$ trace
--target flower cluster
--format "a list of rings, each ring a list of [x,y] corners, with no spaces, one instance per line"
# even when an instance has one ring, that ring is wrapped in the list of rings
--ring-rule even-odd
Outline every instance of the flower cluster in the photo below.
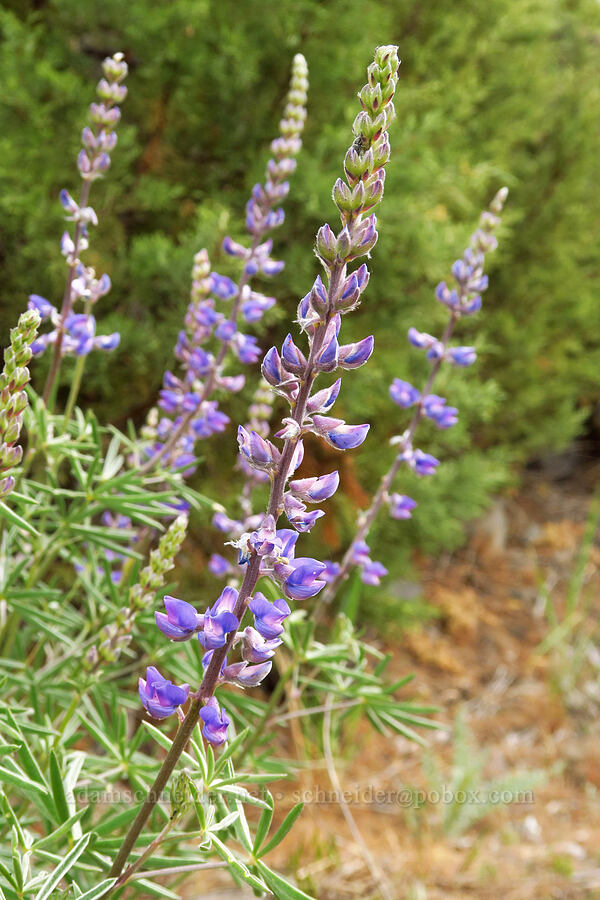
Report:
[[[64,320],[61,350],[62,355],[85,356],[95,349],[106,350],[112,350],[116,348],[121,340],[118,332],[108,335],[96,336],[96,321],[94,315],[82,313],[72,313]],[[54,326],[52,331],[42,334],[34,343],[32,350],[34,356],[41,356],[47,347],[56,343],[61,325],[61,316],[57,309],[44,298],[35,294],[29,295],[28,308],[37,310],[40,314],[41,322],[48,321]],[[103,276],[107,281],[109,276]]]
[[[47,300],[34,293],[29,298],[29,308],[37,309],[43,321],[52,324],[52,330],[41,335],[35,342],[32,349],[35,356],[41,355],[49,346],[53,346],[56,359],[68,354],[84,357],[94,349],[107,350],[115,349],[119,342],[119,333],[103,336],[96,336],[96,322],[91,310],[98,300],[110,290],[111,284],[109,276],[105,274],[98,276],[93,268],[83,264],[79,255],[88,248],[88,226],[98,224],[96,212],[88,203],[90,184],[105,174],[111,165],[110,153],[118,143],[115,128],[120,119],[119,103],[126,97],[127,89],[123,83],[129,69],[121,52],[103,61],[103,76],[97,86],[98,101],[89,106],[88,123],[82,132],[82,146],[77,159],[77,166],[83,182],[79,203],[65,190],[60,191],[60,201],[68,221],[74,223],[73,236],[66,230],[61,238],[60,247],[69,271],[61,312]],[[72,313],[74,306],[80,300],[85,310],[80,313]]]
[[[251,240],[247,247],[227,236],[222,247],[227,254],[239,259],[244,266],[237,284],[230,278],[213,271],[206,250],[199,251],[194,260],[191,299],[183,328],[178,338],[174,354],[181,366],[180,376],[166,371],[159,401],[160,413],[153,412],[144,433],[152,441],[147,450],[147,469],[164,459],[164,464],[191,474],[195,459],[194,448],[196,442],[224,429],[229,420],[212,397],[216,390],[236,392],[244,386],[244,375],[224,375],[224,364],[230,352],[244,365],[257,362],[261,354],[256,338],[240,330],[240,320],[248,324],[256,323],[275,302],[275,298],[252,289],[249,282],[257,274],[270,277],[280,273],[284,264],[271,258],[273,241],[265,235],[283,223],[284,213],[280,205],[289,192],[289,176],[294,172],[306,115],[307,69],[305,58],[298,53],[293,62],[291,83],[278,138],[271,143],[273,157],[268,161],[265,184],[255,184],[246,208],[246,228]]]
[[[356,536],[340,564],[330,564],[329,585],[324,599],[331,599],[339,582],[354,565],[360,568],[362,580],[368,584],[379,584],[379,578],[387,573],[381,563],[374,563],[370,558],[370,550],[366,540],[371,526],[380,508],[386,504],[392,517],[398,519],[409,519],[417,502],[409,496],[393,492],[390,487],[402,464],[407,465],[418,477],[433,475],[439,464],[439,459],[412,445],[418,424],[424,419],[429,419],[438,429],[448,429],[458,422],[458,409],[447,404],[447,399],[432,392],[433,383],[442,365],[446,362],[458,367],[467,367],[476,361],[476,350],[470,346],[454,346],[449,343],[456,324],[460,319],[477,313],[482,307],[481,294],[488,288],[488,277],[483,271],[486,253],[495,249],[498,244],[494,232],[500,221],[499,216],[507,196],[507,188],[502,188],[493,199],[489,209],[482,213],[478,227],[462,257],[452,265],[453,283],[449,286],[445,281],[437,285],[435,298],[449,310],[449,319],[440,339],[411,327],[408,332],[408,340],[411,345],[423,351],[432,366],[424,388],[420,391],[410,383],[396,377],[389,388],[391,399],[402,409],[414,409],[409,426],[403,434],[392,438],[392,444],[398,448],[396,457],[391,467],[385,475],[369,509],[360,516]]]
[[[27,366],[32,356],[31,346],[34,341],[40,321],[39,315],[34,311],[27,311],[20,316],[17,326],[10,331],[10,345],[4,352],[4,367],[0,377],[0,500],[14,489],[15,479],[9,472],[20,463],[22,456],[22,448],[17,443],[21,433],[24,412],[28,402],[24,388],[30,377]]]
[[[207,608],[204,614],[199,614],[193,606],[185,601],[169,596],[164,597],[165,613],[155,612],[157,627],[170,639],[177,642],[189,640],[196,635],[205,652],[202,663],[207,668],[215,650],[225,646],[229,633],[236,631],[232,644],[240,644],[241,661],[230,664],[222,663],[219,679],[221,683],[228,682],[243,687],[257,686],[271,670],[271,657],[282,642],[280,636],[283,631],[283,622],[290,613],[290,608],[283,598],[270,602],[258,591],[250,601],[249,607],[254,616],[254,625],[237,632],[240,623],[234,612],[239,592],[231,587],[226,587],[212,607]],[[176,693],[173,685],[160,677],[153,682],[166,685],[157,694],[165,699],[157,709],[155,694],[147,689],[148,679],[140,681],[140,695],[143,705],[151,715],[161,718],[173,713],[176,707],[187,700],[187,684],[181,688],[185,695]],[[200,713],[204,722],[203,733],[207,740],[216,745],[224,742],[229,719],[213,697]],[[170,699],[181,697],[177,703],[170,704]]]
[[[456,323],[463,317],[473,315],[481,309],[481,294],[488,288],[488,276],[483,273],[486,252],[496,249],[497,241],[494,232],[500,221],[499,215],[507,195],[507,188],[502,188],[492,202],[489,210],[482,213],[479,225],[462,257],[451,266],[454,283],[450,288],[444,281],[437,285],[435,296],[449,310],[449,319],[445,330],[440,339],[411,327],[408,332],[408,339],[411,345],[424,351],[432,367],[424,388],[421,392],[408,382],[396,378],[390,387],[390,397],[402,409],[414,408],[413,418],[406,432],[392,441],[399,447],[399,456],[419,477],[434,474],[439,462],[435,457],[413,446],[413,436],[420,421],[426,417],[441,429],[448,429],[458,422],[458,409],[448,405],[445,398],[430,392],[435,378],[444,361],[459,367],[471,366],[476,360],[475,348],[468,346],[451,346],[450,341]],[[398,509],[409,510],[410,498],[402,498],[399,505],[397,495],[385,496],[394,517],[398,517]]]
[[[274,392],[284,397],[291,408],[276,436],[284,441],[281,449],[261,433],[239,426],[238,443],[245,465],[268,476],[271,486],[267,509],[254,530],[244,532],[234,543],[245,571],[239,591],[228,585],[213,606],[201,615],[187,603],[169,598],[165,613],[157,614],[157,625],[170,637],[182,641],[197,633],[205,652],[203,681],[195,697],[204,704],[200,714],[205,724],[203,732],[207,740],[217,744],[225,740],[227,722],[214,697],[215,686],[226,680],[244,686],[258,683],[270,669],[270,659],[281,640],[282,624],[291,611],[285,598],[300,601],[314,596],[325,587],[326,564],[316,559],[296,556],[296,544],[300,533],[309,531],[324,511],[308,508],[333,496],[339,484],[338,472],[303,478],[293,478],[304,457],[304,437],[313,433],[341,451],[361,445],[367,434],[369,424],[353,425],[328,415],[340,392],[341,378],[325,389],[313,391],[317,376],[364,365],[373,351],[373,337],[345,345],[340,342],[341,317],[357,306],[370,278],[366,263],[349,272],[348,264],[369,254],[377,240],[376,221],[373,210],[382,198],[385,170],[390,151],[387,129],[394,116],[393,98],[397,77],[398,60],[395,46],[377,48],[374,62],[368,67],[368,82],[359,94],[362,108],[354,123],[355,140],[345,157],[346,181],[337,180],[333,196],[340,213],[342,227],[338,234],[327,224],[317,232],[316,252],[325,270],[325,283],[319,276],[298,307],[298,322],[309,343],[306,355],[288,334],[280,351],[273,346],[263,358],[262,374]],[[278,585],[284,596],[271,603],[255,589],[260,576],[266,576]],[[230,664],[227,653],[239,643],[242,660]],[[248,607],[254,616],[254,625],[239,630]],[[251,225],[255,224],[260,195],[250,207]],[[278,528],[278,520],[284,512],[292,528]],[[223,514],[224,531],[237,524]],[[152,712],[146,691],[141,697],[147,709]]]

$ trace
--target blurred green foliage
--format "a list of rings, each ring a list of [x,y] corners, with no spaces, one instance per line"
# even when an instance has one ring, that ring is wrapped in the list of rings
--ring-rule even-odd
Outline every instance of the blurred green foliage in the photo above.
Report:
[[[301,49],[308,59],[311,86],[304,148],[275,250],[288,266],[272,286],[281,303],[263,340],[280,339],[282,319],[291,317],[317,271],[311,248],[315,231],[325,218],[335,221],[329,193],[341,166],[356,108],[354,92],[377,43],[398,43],[403,61],[396,105],[398,114],[370,286],[362,309],[347,321],[347,340],[375,331],[377,352],[370,366],[348,376],[336,412],[351,421],[371,421],[373,430],[362,454],[341,461],[345,494],[333,502],[339,529],[320,532],[335,551],[349,535],[355,508],[387,465],[386,440],[405,425],[405,416],[390,401],[386,390],[393,375],[420,380],[423,358],[404,339],[409,324],[434,333],[444,319],[432,290],[464,247],[482,209],[504,182],[511,190],[498,251],[490,257],[491,286],[481,315],[461,326],[464,343],[476,343],[481,359],[471,371],[450,373],[438,389],[462,412],[459,427],[440,435],[425,427],[419,444],[447,460],[434,479],[401,484],[421,502],[418,515],[406,525],[380,523],[376,555],[388,564],[401,545],[417,542],[429,550],[461,541],[461,521],[480,512],[490,494],[508,481],[514,462],[564,446],[577,434],[599,395],[600,335],[598,310],[600,191],[598,175],[600,104],[600,9],[595,0],[334,0],[280,0],[276,3],[196,0],[52,0],[5,0],[1,12],[0,76],[4,98],[0,113],[1,334],[5,334],[33,291],[57,301],[66,274],[56,243],[62,229],[58,190],[77,187],[75,160],[81,128],[103,56],[123,49],[131,70],[112,173],[93,190],[92,201],[100,216],[86,260],[111,276],[114,288],[98,310],[103,332],[120,329],[123,343],[115,354],[97,354],[88,366],[82,399],[122,425],[128,415],[139,421],[154,400],[186,305],[193,251],[207,245],[217,271],[230,272],[219,246],[224,233],[241,236],[243,207],[250,187],[262,174],[268,140],[275,135],[293,54]],[[218,451],[206,444],[208,473],[219,475]],[[33,377],[42,384],[45,359]]]

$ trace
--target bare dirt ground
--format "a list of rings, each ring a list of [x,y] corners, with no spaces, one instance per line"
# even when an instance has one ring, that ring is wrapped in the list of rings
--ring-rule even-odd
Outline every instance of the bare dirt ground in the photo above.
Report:
[[[453,832],[443,821],[465,812],[434,794],[436,785],[450,791],[467,785],[452,773],[453,738],[450,730],[428,733],[430,758],[439,781],[422,766],[423,749],[399,736],[384,737],[365,727],[352,736],[354,747],[338,750],[337,769],[365,844],[388,887],[385,894],[365,862],[365,851],[350,833],[337,802],[318,802],[318,790],[332,792],[325,767],[317,762],[300,787],[317,795],[272,859],[273,865],[294,875],[298,883],[321,900],[394,897],[400,900],[497,900],[578,900],[600,897],[600,656],[595,630],[600,618],[600,536],[597,531],[584,571],[582,596],[591,605],[573,618],[573,627],[559,644],[562,653],[541,654],[538,647],[550,630],[544,611],[544,585],[561,612],[578,557],[592,495],[600,483],[600,466],[584,456],[575,467],[559,460],[527,475],[522,489],[499,502],[488,516],[474,527],[467,548],[449,558],[422,561],[423,590],[427,601],[440,610],[440,617],[380,648],[394,651],[393,675],[416,672],[411,695],[442,710],[436,718],[450,727],[459,715],[465,718],[473,746],[464,752],[463,769],[471,776],[472,806],[477,804],[485,784],[527,770],[543,771],[543,782],[510,795],[515,799]],[[227,876],[190,884],[186,897],[211,900],[246,897],[232,888]],[[582,645],[581,663],[571,652],[575,637],[584,633],[591,639]],[[291,807],[299,785],[289,785],[279,808]],[[471,772],[471,764],[480,752],[488,755],[482,772]],[[423,791],[417,809],[410,791]]]

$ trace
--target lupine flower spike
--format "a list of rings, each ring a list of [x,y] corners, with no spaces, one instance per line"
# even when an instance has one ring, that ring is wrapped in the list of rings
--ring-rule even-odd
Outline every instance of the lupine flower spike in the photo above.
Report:
[[[103,629],[101,642],[90,649],[84,660],[84,670],[90,674],[96,671],[101,664],[116,660],[131,640],[132,632],[136,617],[141,610],[145,609],[153,602],[156,593],[164,583],[166,573],[173,568],[175,559],[185,538],[188,522],[187,517],[181,514],[170,525],[159,541],[158,547],[151,551],[149,564],[141,570],[138,583],[129,590],[128,605],[121,609],[112,623]],[[165,596],[165,606],[171,614],[171,623],[177,616],[177,604],[182,602]],[[175,601],[171,608],[167,601]],[[182,639],[175,636],[169,635],[173,639]],[[157,623],[160,628],[160,621],[157,617]]]
[[[298,479],[292,479],[303,458],[303,440],[313,434],[340,450],[355,448],[366,438],[368,424],[351,425],[328,415],[340,391],[340,379],[332,387],[313,392],[317,375],[364,365],[373,351],[372,337],[347,345],[340,343],[341,318],[357,306],[369,280],[365,263],[351,272],[348,265],[369,255],[377,240],[375,208],[382,198],[386,164],[390,151],[387,130],[394,117],[393,99],[399,63],[395,46],[379,47],[368,70],[368,81],[359,94],[362,108],[354,123],[354,141],[345,157],[345,182],[338,178],[333,194],[342,222],[338,234],[327,224],[317,234],[316,251],[324,270],[324,280],[319,276],[298,307],[298,322],[308,344],[306,353],[288,335],[281,349],[271,348],[263,360],[262,373],[275,392],[285,397],[291,409],[276,437],[283,441],[281,448],[254,430],[239,428],[238,441],[245,465],[269,475],[270,493],[267,509],[252,531],[243,532],[235,542],[245,572],[239,591],[229,586],[205,615],[174,605],[170,625],[177,640],[196,634],[205,650],[203,682],[194,696],[204,723],[203,734],[210,743],[219,744],[225,740],[227,720],[213,695],[217,685],[227,680],[241,685],[258,683],[267,673],[290,609],[286,598],[300,601],[317,595],[325,585],[326,564],[318,560],[294,555],[299,534],[310,530],[323,511],[308,510],[307,504],[320,503],[333,495],[339,483],[337,472]],[[272,603],[254,589],[260,576],[271,578],[284,595]],[[249,207],[249,228],[258,228],[264,196],[256,191]],[[242,661],[229,663],[227,657],[231,648],[240,645]],[[238,631],[248,607],[254,617],[254,625]],[[277,527],[284,512],[291,527]],[[224,515],[224,531],[232,522]]]
[[[194,471],[196,441],[224,430],[229,420],[212,397],[217,391],[238,392],[244,385],[244,374],[226,375],[223,367],[232,354],[243,365],[255,363],[261,357],[256,338],[240,330],[241,322],[255,323],[275,304],[275,298],[251,289],[250,282],[258,274],[268,277],[276,275],[283,269],[283,263],[271,259],[272,239],[266,236],[285,221],[281,204],[289,192],[289,176],[294,172],[306,115],[307,69],[305,58],[299,54],[294,57],[290,90],[280,127],[280,136],[271,143],[273,157],[268,161],[265,184],[256,184],[246,207],[246,228],[251,241],[247,247],[227,236],[222,246],[226,253],[240,260],[243,268],[238,282],[212,271],[207,251],[202,249],[194,259],[191,302],[174,352],[180,366],[180,374],[165,373],[158,406],[161,411],[152,411],[143,435],[151,440],[142,470],[148,471],[159,463],[180,470],[187,475]]]
[[[79,257],[88,247],[88,228],[98,224],[96,212],[88,203],[91,183],[106,174],[111,162],[110,154],[117,143],[116,127],[120,119],[119,103],[125,99],[128,90],[123,83],[129,69],[121,52],[105,59],[102,65],[103,75],[97,86],[98,101],[89,106],[88,123],[82,132],[82,147],[77,158],[77,164],[82,182],[79,203],[65,190],[61,190],[59,198],[67,221],[74,223],[73,234],[66,230],[61,238],[60,247],[68,268],[65,291],[60,311],[46,299],[36,294],[29,295],[29,307],[38,310],[42,320],[51,324],[53,329],[39,336],[32,348],[34,355],[41,355],[49,346],[53,346],[53,358],[44,391],[44,401],[48,403],[63,355],[87,356],[93,349],[112,350],[119,344],[118,333],[102,336],[96,336],[96,321],[91,311],[99,299],[110,291],[111,284],[109,276],[105,274],[98,276],[93,268],[85,265]],[[81,300],[84,312],[73,313],[74,305]]]
[[[4,367],[0,377],[0,500],[5,497],[13,490],[15,483],[14,476],[9,472],[21,463],[22,449],[18,443],[23,423],[23,414],[27,406],[28,400],[24,389],[31,376],[27,367],[32,355],[31,345],[34,341],[40,322],[40,316],[36,311],[31,310],[21,314],[17,326],[10,331],[10,345],[4,352]]]
[[[420,391],[411,384],[396,377],[390,387],[390,397],[402,409],[413,409],[412,417],[405,432],[391,440],[397,450],[394,462],[383,478],[370,506],[359,518],[356,535],[341,563],[332,565],[328,572],[328,586],[322,597],[322,603],[332,599],[339,584],[354,566],[360,567],[363,582],[370,584],[379,584],[379,578],[387,573],[382,564],[371,560],[369,547],[366,541],[371,527],[381,507],[387,503],[391,517],[398,519],[409,519],[417,504],[411,497],[391,492],[394,479],[403,463],[412,469],[416,475],[422,477],[434,474],[439,464],[439,460],[413,445],[416,429],[423,419],[428,419],[441,429],[450,428],[458,422],[458,409],[448,405],[446,399],[431,392],[436,377],[443,363],[464,367],[473,364],[476,358],[475,348],[468,346],[454,346],[449,343],[456,324],[463,317],[473,315],[481,309],[481,294],[488,288],[488,276],[483,273],[485,254],[495,249],[498,244],[494,232],[500,221],[499,217],[508,193],[504,187],[495,196],[488,210],[482,213],[478,227],[462,257],[452,265],[453,283],[440,282],[435,291],[436,299],[448,309],[449,317],[445,330],[439,339],[410,327],[408,333],[409,344],[425,353],[432,366],[424,388]]]

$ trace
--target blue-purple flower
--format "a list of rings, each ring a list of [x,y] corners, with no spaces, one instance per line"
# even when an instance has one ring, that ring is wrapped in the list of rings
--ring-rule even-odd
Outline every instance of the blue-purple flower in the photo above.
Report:
[[[432,475],[439,464],[439,460],[432,455],[424,452],[418,449],[406,454],[406,460],[417,475],[422,476]]]
[[[416,501],[409,496],[397,493],[393,493],[388,497],[388,501],[390,509],[390,514],[393,518],[401,520],[411,518],[412,511],[417,505]]]
[[[232,566],[228,560],[220,554],[215,553],[209,558],[208,568],[211,573],[217,577],[222,577],[232,573]]]
[[[370,427],[369,424],[355,425],[347,425],[343,420],[319,415],[314,415],[312,422],[311,430],[323,437],[330,445],[337,449],[342,450],[353,449],[361,445],[366,437]]]
[[[254,687],[258,686],[270,672],[273,665],[269,660],[255,665],[250,665],[247,661],[243,660],[242,661],[226,665],[222,668],[222,677],[224,681],[235,684],[243,688]]]
[[[172,640],[177,642],[188,640],[192,635],[203,627],[204,617],[198,614],[192,605],[182,600],[166,595],[163,600],[166,613],[155,612],[155,620],[158,627],[164,634]]]
[[[252,467],[258,469],[268,472],[274,469],[280,456],[279,452],[270,441],[265,440],[254,431],[249,432],[242,426],[238,426],[238,444],[240,452]]]
[[[289,563],[276,563],[274,569],[280,579],[285,595],[291,599],[302,600],[315,596],[327,583],[319,577],[326,567],[323,563],[311,558],[298,558],[287,561]]]
[[[254,627],[247,626],[241,634],[241,638],[242,646],[241,653],[243,660],[256,664],[261,663],[273,657],[275,650],[283,643],[280,638],[265,639]]]
[[[337,471],[320,476],[315,476],[302,479],[297,479],[290,482],[289,486],[294,497],[307,503],[319,503],[331,497],[336,491],[339,485],[339,475]]]
[[[458,419],[458,408],[447,406],[445,398],[434,394],[430,394],[422,400],[423,413],[430,419],[441,429],[446,429],[451,427],[457,423]]]
[[[373,586],[379,586],[381,578],[388,574],[388,571],[382,563],[375,561],[370,561],[362,567],[361,576],[363,583]]]
[[[225,711],[221,709],[217,700],[215,697],[211,697],[200,711],[199,715],[204,723],[202,730],[203,735],[207,741],[215,746],[223,745],[227,738],[227,729],[230,723],[230,720]]]
[[[254,616],[254,627],[265,639],[269,640],[279,637],[283,631],[283,621],[290,615],[291,611],[286,601],[282,598],[269,602],[261,592],[256,592],[250,602],[249,607]]]
[[[139,696],[144,707],[152,717],[159,719],[165,718],[173,714],[178,707],[187,701],[189,690],[189,684],[178,686],[163,677],[154,666],[148,666],[145,679],[139,678]]]
[[[459,347],[450,348],[446,354],[448,360],[456,366],[467,367],[473,364],[476,360],[476,353],[474,347],[464,346]]]
[[[391,385],[389,390],[391,398],[396,404],[402,408],[408,408],[416,404],[420,399],[420,392],[408,382],[395,377]]]
[[[213,606],[206,611],[203,620],[203,629],[198,635],[201,645],[207,650],[213,650],[225,646],[227,635],[239,627],[239,621],[233,613],[237,600],[238,593],[233,587],[226,587]]]

